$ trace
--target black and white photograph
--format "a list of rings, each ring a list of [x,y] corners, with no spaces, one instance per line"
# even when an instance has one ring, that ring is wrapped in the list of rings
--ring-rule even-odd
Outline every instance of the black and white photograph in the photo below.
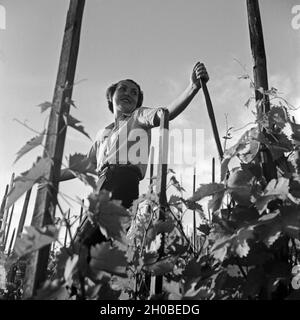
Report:
[[[300,0],[11,0],[0,0],[0,306],[9,300],[97,300],[97,316],[119,317],[181,315],[200,317],[203,300],[300,300]]]

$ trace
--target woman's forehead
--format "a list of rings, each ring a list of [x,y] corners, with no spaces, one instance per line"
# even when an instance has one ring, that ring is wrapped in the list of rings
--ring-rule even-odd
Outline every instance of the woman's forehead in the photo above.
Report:
[[[133,81],[126,80],[123,80],[119,81],[117,86],[119,87],[123,85],[125,85],[130,88],[133,88],[138,90],[138,89],[137,85],[132,82]]]

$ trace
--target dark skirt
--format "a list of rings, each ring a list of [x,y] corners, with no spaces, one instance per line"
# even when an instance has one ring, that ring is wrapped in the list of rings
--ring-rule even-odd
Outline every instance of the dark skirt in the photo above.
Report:
[[[122,204],[126,209],[130,208],[134,200],[138,198],[139,194],[139,182],[141,179],[141,174],[139,168],[135,166],[131,165],[110,165],[101,171],[99,175],[99,179],[97,183],[97,190],[107,190],[111,192],[111,198],[114,199],[121,200]],[[107,240],[102,234],[98,226],[94,227],[86,217],[82,223],[75,237],[75,242],[79,241],[83,244],[88,247]]]

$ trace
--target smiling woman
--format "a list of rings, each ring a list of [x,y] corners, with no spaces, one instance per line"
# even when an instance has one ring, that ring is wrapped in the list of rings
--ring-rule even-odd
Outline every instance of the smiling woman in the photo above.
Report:
[[[120,113],[127,113],[132,112],[135,108],[139,108],[142,104],[143,100],[143,93],[139,85],[134,81],[130,79],[125,79],[127,80],[122,80],[110,86],[107,90],[106,95],[108,103],[109,110],[114,113],[117,118]],[[116,109],[113,108],[114,104],[116,107]],[[128,110],[128,106],[130,107]],[[121,108],[125,108],[124,110]],[[119,114],[115,114],[116,112]]]
[[[98,135],[87,156],[88,160],[87,167],[90,170],[95,170],[99,177],[97,185],[97,190],[105,189],[111,192],[111,198],[121,200],[122,205],[127,209],[131,207],[134,200],[138,198],[139,194],[139,182],[145,177],[148,161],[151,142],[151,129],[159,125],[162,112],[162,108],[148,108],[142,106],[143,98],[143,94],[139,85],[133,80],[122,80],[109,87],[106,94],[109,108],[114,113],[114,122],[105,128],[104,132]],[[201,87],[201,79],[206,83],[209,78],[206,69],[203,63],[197,62],[193,68],[188,86],[181,95],[166,107],[169,112],[170,120],[176,118],[179,114],[185,110]],[[98,242],[105,241],[105,239],[98,228],[92,230],[92,226],[88,219],[84,219],[79,234],[79,239],[82,239],[85,245],[90,246]],[[137,143],[140,146],[139,151],[136,147]],[[137,151],[141,154],[137,157]]]

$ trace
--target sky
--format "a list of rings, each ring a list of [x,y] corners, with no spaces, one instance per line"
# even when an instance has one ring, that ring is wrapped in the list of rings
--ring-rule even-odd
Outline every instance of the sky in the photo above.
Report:
[[[144,93],[144,106],[153,107],[165,106],[176,98],[188,85],[193,66],[198,61],[204,62],[210,77],[208,87],[213,105],[220,136],[224,136],[227,125],[234,128],[233,139],[228,142],[229,147],[255,120],[251,107],[247,109],[244,104],[253,93],[248,81],[237,78],[247,72],[252,76],[252,64],[246,6],[246,1],[238,0],[163,0],[86,0],[83,19],[78,60],[75,79],[79,83],[74,87],[73,98],[78,108],[71,110],[71,114],[80,121],[93,139],[97,131],[113,121],[112,115],[106,106],[105,93],[107,86],[121,79],[132,78],[140,84]],[[39,133],[47,126],[48,112],[41,114],[37,104],[52,100],[69,0],[0,0],[0,5],[6,9],[6,27],[0,29],[0,192],[1,198],[13,172],[17,175],[30,168],[38,156],[42,154],[42,147],[38,147],[13,164],[18,150],[36,134],[18,122],[24,122]],[[298,0],[261,0],[260,5],[268,67],[269,87],[276,87],[289,102],[296,107],[300,107],[300,29],[293,27],[292,21],[295,16],[291,9],[300,4]],[[203,95],[200,90],[186,110],[170,123],[170,129],[192,129],[201,131],[201,140],[176,141],[176,147],[169,151],[171,157],[181,149],[184,153],[194,152],[196,143],[200,144],[201,154],[196,163],[196,186],[211,181],[211,160],[215,156],[217,175],[219,171],[217,152]],[[93,142],[69,127],[63,157],[76,152],[87,153]],[[184,194],[186,198],[192,194],[193,165],[184,164],[171,167],[186,190]],[[92,191],[80,182],[72,180],[60,184],[60,191],[74,198],[84,199]],[[16,203],[12,225],[17,223],[22,208],[24,197]],[[145,192],[149,181],[148,173],[140,185],[140,193]],[[72,201],[71,214],[79,214],[79,205]],[[185,223],[190,226],[192,219],[192,212],[185,215]],[[157,150],[158,141],[154,137],[158,129],[153,129],[153,144]],[[35,199],[35,188],[29,205],[32,209]],[[293,113],[300,123],[299,111]],[[175,189],[169,188],[168,194],[176,193]],[[61,199],[64,208],[70,206]],[[30,224],[30,214],[25,223]]]

